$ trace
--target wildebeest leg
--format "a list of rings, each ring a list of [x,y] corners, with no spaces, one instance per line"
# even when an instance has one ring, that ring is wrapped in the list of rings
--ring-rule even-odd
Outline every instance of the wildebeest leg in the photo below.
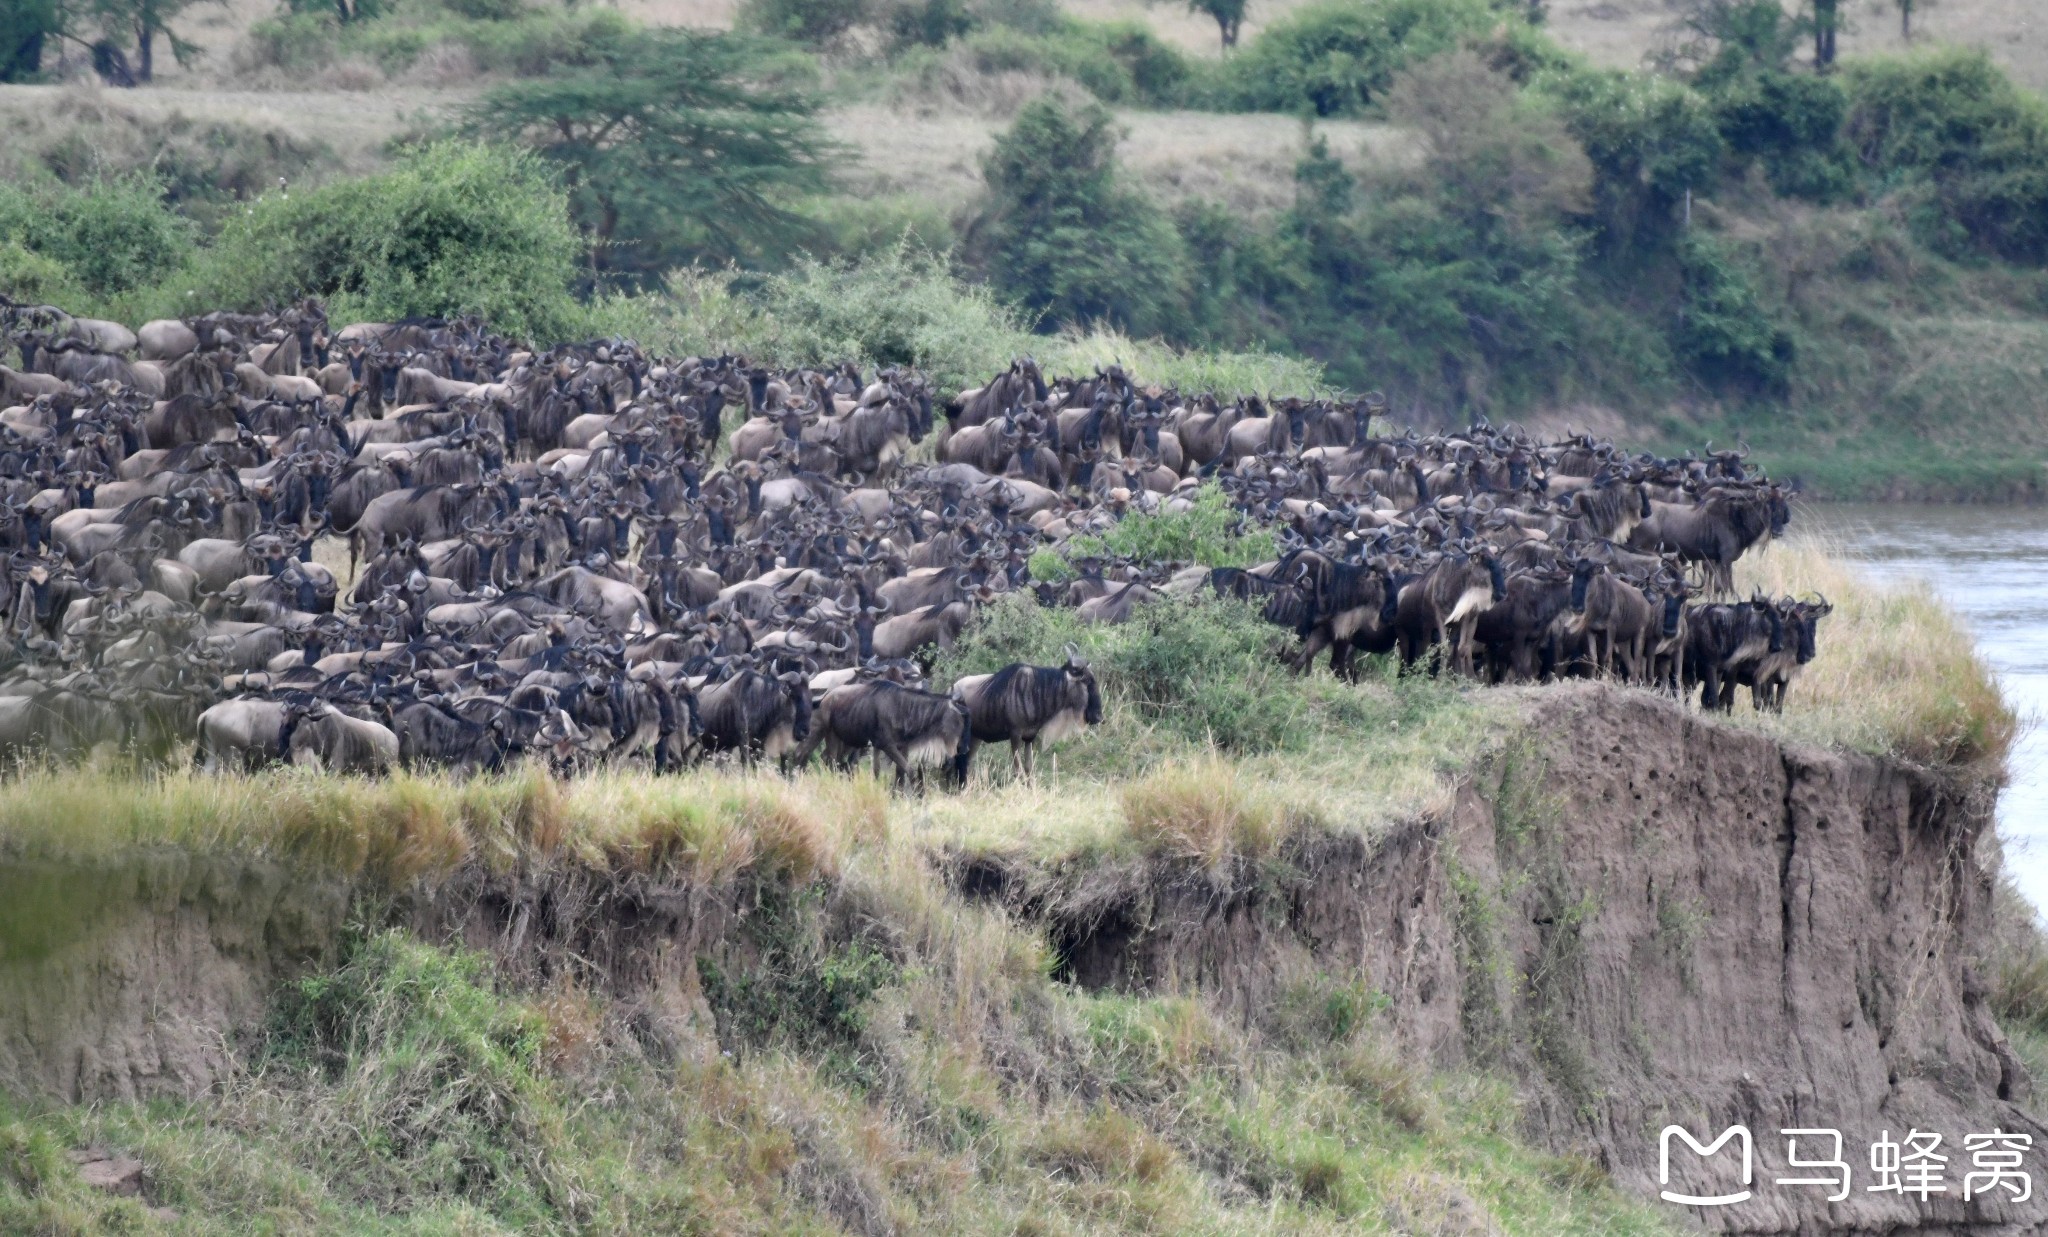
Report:
[[[1356,671],[1353,661],[1355,653],[1355,646],[1351,640],[1344,638],[1336,638],[1331,641],[1329,656],[1331,673],[1343,681],[1355,681]]]
[[[878,739],[875,744],[876,758],[876,773],[879,778],[880,771],[879,764],[882,756],[886,755],[895,767],[897,774],[896,785],[901,788],[912,780],[912,772],[905,754],[897,744],[887,739]]]
[[[1334,645],[1326,627],[1318,626],[1305,637],[1301,648],[1291,659],[1291,668],[1297,673],[1306,674],[1326,644]]]

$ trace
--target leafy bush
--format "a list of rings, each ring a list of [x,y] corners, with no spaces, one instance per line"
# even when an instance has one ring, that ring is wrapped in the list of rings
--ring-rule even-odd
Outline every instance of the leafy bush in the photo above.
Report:
[[[750,32],[784,38],[816,48],[827,48],[837,45],[852,29],[870,19],[871,0],[744,0],[739,12],[739,27]]]
[[[1309,745],[1328,707],[1343,708],[1342,698],[1325,696],[1322,685],[1298,679],[1277,656],[1291,634],[1264,621],[1252,604],[1205,595],[1189,601],[1165,600],[1140,608],[1122,625],[1083,625],[1072,610],[1040,608],[1031,596],[1018,593],[986,608],[960,644],[944,657],[938,671],[943,678],[990,672],[1014,661],[1056,664],[1066,643],[1075,643],[1090,660],[1107,707],[1187,743],[1210,744],[1229,752],[1258,752]]]
[[[1048,97],[1026,107],[983,163],[988,193],[968,238],[970,257],[999,292],[1049,325],[1106,321],[1142,333],[1170,329],[1185,317],[1187,254],[1167,216],[1142,195],[1118,183],[1113,117],[1097,103],[1074,109]]]
[[[1248,566],[1278,558],[1278,550],[1270,529],[1246,521],[1216,486],[1203,486],[1190,510],[1131,514],[1103,534],[1085,534],[1068,539],[1057,552],[1043,552],[1032,560],[1033,578],[1066,578],[1073,574],[1070,563],[1088,557],[1123,557],[1149,562],[1173,562],[1214,567]]]
[[[1239,108],[1330,116],[1356,114],[1376,105],[1401,68],[1455,47],[1462,37],[1488,29],[1497,18],[1485,0],[1367,0],[1363,3],[1320,3],[1298,9],[1263,31],[1227,65],[1223,87],[1224,101]]]
[[[941,47],[975,29],[980,23],[966,0],[891,0],[883,12],[883,25],[893,47],[899,50],[917,47]]]
[[[1946,50],[1917,56],[1859,61],[1846,72],[1851,105],[1846,136],[1865,167],[1887,184],[1907,184],[1932,206],[1930,238],[1941,243],[1952,230],[1976,246],[2013,261],[2048,263],[2048,102],[2022,91],[1980,51]]]
[[[976,385],[1028,348],[1032,340],[1021,321],[986,288],[953,278],[942,256],[906,243],[860,260],[830,263],[802,257],[788,271],[761,280],[749,304],[760,308],[740,342],[752,352],[782,359],[848,359],[864,365],[912,364],[930,374],[944,391]]]
[[[1166,107],[1182,101],[1195,72],[1185,56],[1137,22],[1091,22],[1065,18],[1050,32],[1035,34],[1005,26],[993,26],[971,35],[962,45],[974,68],[981,73],[1023,70],[1072,79],[1105,102]]]
[[[313,293],[341,302],[336,312],[383,319],[419,315],[484,314],[497,329],[548,339],[567,337],[580,312],[568,293],[581,245],[570,222],[564,194],[547,168],[531,155],[471,144],[447,141],[415,149],[389,172],[301,193],[264,196],[245,215],[233,217],[196,273],[194,295],[205,302],[251,309]]]
[[[1674,222],[1674,208],[1689,190],[1704,192],[1715,183],[1726,146],[1716,119],[1703,97],[1660,75],[1607,70],[1580,69],[1546,74],[1537,79],[1537,89],[1558,102],[1560,116],[1591,161],[1595,172],[1592,217],[1600,223],[1599,244],[1612,252],[1634,248],[1639,230],[1661,237]]]
[[[1683,298],[1674,341],[1679,351],[1711,385],[1756,390],[1778,388],[1784,383],[1794,356],[1794,340],[1762,303],[1748,276],[1721,244],[1705,234],[1688,232],[1678,251],[1684,279]]]
[[[1836,79],[1779,70],[1741,75],[1723,83],[1710,96],[1720,130],[1729,150],[1739,157],[1760,161],[1773,188],[1780,194],[1827,202],[1847,195],[1855,183],[1855,170],[1840,137],[1848,108],[1848,95]]]
[[[9,262],[27,279],[61,286],[71,282],[97,296],[121,293],[163,279],[184,265],[194,250],[196,228],[165,205],[156,179],[139,173],[108,179],[97,179],[76,190],[54,185],[37,188],[0,185],[0,243],[22,254]]]

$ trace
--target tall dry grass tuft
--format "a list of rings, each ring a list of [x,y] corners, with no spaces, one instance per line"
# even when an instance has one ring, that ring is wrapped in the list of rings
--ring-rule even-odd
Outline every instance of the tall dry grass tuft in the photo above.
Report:
[[[1761,719],[1738,704],[1737,719],[1829,745],[1997,775],[2017,732],[2018,720],[1961,620],[1925,585],[1882,586],[1858,570],[1852,559],[1817,535],[1801,534],[1745,556],[1737,565],[1736,586],[1744,597],[1755,587],[1774,597],[1823,594],[1834,608],[1819,624],[1816,658],[1788,690],[1782,719]]]
[[[1267,795],[1245,782],[1237,766],[1210,753],[1195,759],[1176,762],[1123,787],[1119,800],[1129,834],[1146,853],[1167,857],[1196,860],[1214,868],[1234,855],[1261,856],[1273,851],[1283,835],[1284,814]]]

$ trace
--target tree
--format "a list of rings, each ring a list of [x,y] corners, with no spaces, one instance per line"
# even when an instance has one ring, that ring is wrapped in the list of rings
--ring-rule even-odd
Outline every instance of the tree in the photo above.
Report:
[[[15,82],[28,79],[40,71],[42,53],[46,43],[62,36],[62,11],[56,0],[16,0],[0,8],[0,82]]]
[[[797,78],[802,66],[781,54],[781,45],[745,36],[678,29],[598,28],[564,49],[544,76],[510,82],[487,92],[465,115],[467,133],[526,146],[561,169],[576,221],[587,239],[587,261],[593,280],[607,275],[647,278],[692,261],[752,260],[783,249],[800,237],[806,222],[788,203],[826,188],[825,169],[834,152],[816,119],[817,102]]]
[[[1045,326],[1105,320],[1139,333],[1159,332],[1185,319],[1187,254],[1169,219],[1150,200],[1120,184],[1115,154],[1117,135],[1111,114],[1097,103],[1074,109],[1046,96],[1025,107],[983,163],[987,197],[967,236],[967,250],[1001,294],[1043,318]]]
[[[1895,0],[1900,16],[1900,33],[1902,41],[1910,42],[1913,38],[1913,20],[1916,13],[1921,12],[1932,5],[1933,0]]]
[[[132,36],[137,53],[134,75],[139,82],[153,81],[154,50],[159,35],[166,41],[179,65],[189,64],[201,51],[197,45],[180,37],[169,24],[185,10],[200,0],[89,0],[91,17],[109,36]]]
[[[1837,35],[1840,25],[1839,0],[1814,0],[1813,30],[1814,44],[1814,64],[1817,71],[1826,72],[1836,61]]]
[[[1192,11],[1209,17],[1218,24],[1222,46],[1227,50],[1235,47],[1238,43],[1242,24],[1248,8],[1248,0],[1186,0],[1187,7]]]

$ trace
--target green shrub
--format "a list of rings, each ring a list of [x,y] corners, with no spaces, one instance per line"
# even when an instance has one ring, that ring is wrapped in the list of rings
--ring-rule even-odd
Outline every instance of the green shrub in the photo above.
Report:
[[[1763,304],[1748,275],[1720,243],[1700,232],[1688,232],[1678,247],[1684,280],[1683,297],[1674,342],[1678,351],[1710,385],[1755,391],[1782,388],[1795,354],[1793,339]]]
[[[1088,557],[1122,557],[1148,562],[1171,562],[1216,567],[1242,567],[1276,559],[1279,553],[1270,529],[1246,521],[1219,488],[1204,485],[1190,510],[1131,514],[1105,533],[1080,535],[1069,539],[1058,552],[1044,552],[1033,560],[1033,578],[1064,578],[1073,573],[1069,563]]]
[[[1026,106],[983,163],[988,193],[970,234],[969,256],[1001,294],[1050,325],[1108,322],[1141,333],[1171,330],[1185,319],[1188,255],[1167,216],[1146,198],[1120,183],[1115,156],[1116,135],[1112,115],[1098,104],[1073,109],[1047,97]]]
[[[1610,252],[1636,248],[1639,232],[1660,240],[1676,222],[1675,208],[1689,191],[1704,193],[1715,184],[1726,147],[1716,119],[1705,98],[1668,79],[1652,74],[1577,68],[1538,77],[1535,88],[1557,101],[1561,118],[1591,160],[1595,173],[1592,216],[1599,224],[1599,245]]]
[[[1931,207],[1924,234],[1939,244],[1955,232],[1976,246],[2013,261],[2048,263],[2048,102],[2022,91],[1981,51],[1944,50],[1917,56],[1856,61],[1845,73],[1851,102],[1847,138],[1866,168],[1888,186],[1903,185],[1925,198]]]
[[[1227,64],[1223,86],[1224,100],[1239,108],[1330,116],[1356,114],[1376,104],[1401,68],[1455,47],[1463,37],[1489,29],[1497,18],[1485,0],[1367,0],[1363,3],[1318,3],[1296,10],[1265,29]]]
[[[1066,644],[1074,642],[1089,659],[1109,708],[1179,741],[1243,753],[1299,748],[1312,743],[1332,707],[1341,715],[1349,698],[1326,694],[1326,684],[1298,679],[1279,659],[1290,633],[1263,620],[1255,606],[1206,594],[1189,601],[1165,600],[1138,608],[1125,624],[1087,625],[1072,610],[1041,608],[1029,594],[1012,595],[985,609],[960,644],[943,658],[936,672],[942,681],[969,674],[988,673],[1014,661],[1056,665]]]
[[[1754,159],[1762,165],[1774,190],[1783,195],[1825,201],[1845,197],[1855,184],[1854,166],[1840,137],[1848,108],[1848,95],[1836,79],[1774,69],[1731,77],[1708,94],[1722,135],[1730,152],[1744,160]]]
[[[313,293],[341,302],[345,312],[383,319],[421,315],[484,314],[498,329],[544,339],[565,338],[580,314],[568,292],[581,248],[561,189],[546,167],[532,156],[490,147],[448,141],[415,149],[390,171],[301,193],[267,195],[244,215],[232,217],[215,247],[196,269],[194,294],[201,302],[251,309]]]
[[[14,0],[0,14],[0,84],[32,80],[40,72],[43,53],[47,45],[57,42],[63,32],[64,12],[57,0]]]
[[[962,45],[976,71],[984,73],[1024,70],[1074,80],[1106,103],[1169,106],[1182,101],[1195,72],[1186,58],[1143,25],[1132,22],[1092,22],[1065,18],[1052,31],[1036,34],[1006,26],[992,26],[970,35]]]
[[[882,24],[893,48],[900,50],[922,46],[941,47],[975,29],[981,24],[966,0],[892,0],[882,11]]]
[[[744,0],[739,12],[739,27],[755,33],[784,38],[816,48],[827,48],[837,45],[853,28],[866,22],[871,14],[870,0]]]
[[[196,229],[164,203],[159,181],[140,173],[93,181],[77,189],[54,185],[37,188],[0,186],[0,242],[24,253],[9,262],[26,277],[41,282],[70,282],[99,297],[120,293],[160,280],[183,266],[193,252]]]
[[[955,279],[942,256],[908,243],[855,260],[827,262],[807,257],[797,260],[787,271],[761,279],[745,302],[730,301],[730,283],[712,291],[695,279],[683,290],[690,306],[715,318],[694,332],[683,326],[677,345],[691,351],[707,342],[733,345],[753,355],[786,363],[846,359],[864,365],[910,364],[928,373],[943,391],[978,385],[1030,347],[1032,339],[1021,320],[986,288]]]

